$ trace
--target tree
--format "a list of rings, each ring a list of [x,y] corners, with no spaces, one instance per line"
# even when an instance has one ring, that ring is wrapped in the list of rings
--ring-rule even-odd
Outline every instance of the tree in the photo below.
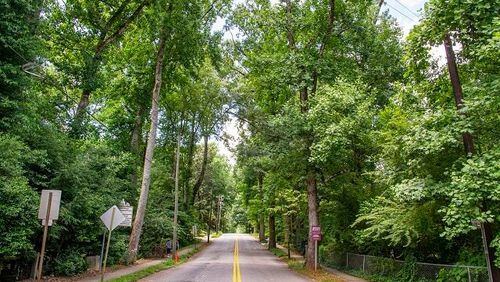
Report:
[[[317,93],[320,83],[333,83],[341,77],[348,79],[362,79],[371,84],[370,89],[380,97],[380,104],[387,100],[388,83],[398,77],[399,69],[389,68],[385,79],[377,81],[374,77],[362,74],[363,70],[381,66],[383,61],[369,55],[371,51],[381,54],[388,53],[384,59],[393,62],[398,62],[396,33],[386,19],[381,21],[380,25],[374,25],[373,20],[376,9],[375,3],[364,2],[351,5],[343,1],[331,1],[284,1],[278,4],[256,1],[239,6],[232,17],[232,21],[245,35],[238,47],[242,54],[241,64],[249,71],[242,79],[252,88],[252,98],[265,115],[263,119],[285,119],[288,131],[296,134],[285,133],[277,136],[286,136],[293,140],[302,139],[302,144],[294,144],[296,168],[307,188],[309,234],[313,226],[319,225],[318,206],[318,185],[321,167],[312,161],[312,149],[316,140],[315,131],[308,123],[312,100]],[[307,255],[307,267],[314,268],[314,243],[309,235]],[[371,38],[368,34],[376,34],[376,40],[365,40],[363,34]],[[278,137],[268,141],[277,143]],[[298,108],[299,112],[291,110],[293,106]],[[357,54],[353,57],[350,52]]]

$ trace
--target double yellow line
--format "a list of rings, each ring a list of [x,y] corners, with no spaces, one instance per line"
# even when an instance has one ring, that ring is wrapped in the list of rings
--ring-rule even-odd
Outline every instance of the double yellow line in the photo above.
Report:
[[[239,260],[238,256],[239,254],[238,239],[236,238],[235,242],[233,256],[234,254],[233,267],[233,272],[232,281],[235,282],[241,282],[241,274],[239,264]]]

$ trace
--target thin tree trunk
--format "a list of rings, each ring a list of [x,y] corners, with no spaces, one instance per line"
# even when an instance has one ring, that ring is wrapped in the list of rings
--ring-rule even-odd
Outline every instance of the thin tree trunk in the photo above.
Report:
[[[156,135],[158,123],[158,104],[162,80],[162,75],[165,50],[165,34],[162,33],[160,40],[156,58],[155,79],[152,95],[152,105],[150,117],[151,121],[151,127],[149,132],[145,155],[141,189],[135,219],[132,228],[128,249],[128,257],[127,261],[130,263],[135,261],[137,256],[140,237],[141,235],[147,203],[150,184],[150,179],[152,162],[156,138]]]
[[[197,195],[202,184],[204,179],[206,168],[208,160],[208,134],[205,134],[204,139],[204,149],[202,165],[200,173],[195,184],[193,188],[192,199],[192,203],[194,203],[196,199]]]
[[[211,224],[212,212],[213,207],[212,192],[212,187],[210,190],[210,199],[209,197],[210,203],[210,209],[208,215],[207,227],[208,231],[207,234],[207,243],[210,243]]]
[[[259,172],[258,175],[258,187],[260,200],[260,204],[261,208],[259,212],[259,241],[261,241],[261,242],[265,240],[265,231],[264,214],[263,210],[264,206],[263,186],[263,174]]]
[[[454,95],[457,110],[460,110],[463,106],[463,98],[462,89],[460,81],[457,67],[454,53],[450,36],[447,34],[444,41],[445,48],[449,73]],[[472,136],[469,132],[464,132],[462,135],[466,154],[469,156],[475,153],[474,144]]]
[[[275,217],[274,213],[271,212],[269,215],[269,242],[268,247],[269,249],[273,249],[276,248],[276,242],[275,223]]]
[[[463,95],[458,70],[450,36],[446,34],[444,39],[444,43],[447,61],[447,64],[454,95],[456,105],[458,112],[463,106]],[[491,223],[485,221],[482,225],[482,234],[484,245],[485,258],[487,263],[488,268],[492,275],[493,281],[500,281],[500,269],[495,266],[495,248],[491,247],[491,243],[493,239]],[[475,154],[474,141],[472,135],[468,132],[463,132],[462,135],[466,156],[471,157]],[[460,114],[465,115],[462,112]]]
[[[270,212],[269,217],[269,243],[268,247],[269,249],[273,249],[276,248],[276,237],[275,220],[275,216],[274,212]]]
[[[287,248],[287,255],[289,259],[291,258],[290,241],[290,230],[291,232],[290,216],[286,214],[285,214],[284,218],[285,228],[285,241]]]
[[[174,206],[173,227],[173,254],[176,255],[177,247],[177,227],[178,207],[179,179],[179,165],[180,153],[181,135],[181,131],[179,131],[177,139],[176,157],[175,160],[175,181],[174,202]]]

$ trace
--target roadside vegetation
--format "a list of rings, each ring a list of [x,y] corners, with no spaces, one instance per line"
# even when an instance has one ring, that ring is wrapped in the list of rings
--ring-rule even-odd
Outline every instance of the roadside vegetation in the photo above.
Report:
[[[190,250],[190,252],[186,254],[180,256],[177,262],[171,259],[168,259],[156,265],[151,266],[140,270],[136,272],[114,279],[108,280],[111,282],[134,282],[160,271],[166,270],[173,267],[178,266],[186,262],[194,255],[205,248],[207,246],[203,245],[201,247],[194,249]]]

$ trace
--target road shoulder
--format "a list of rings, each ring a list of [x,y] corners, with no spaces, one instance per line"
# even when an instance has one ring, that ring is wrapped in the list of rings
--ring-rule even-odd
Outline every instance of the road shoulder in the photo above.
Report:
[[[281,245],[277,245],[276,249],[268,250],[276,256],[281,260],[288,264],[288,267],[295,272],[314,281],[318,281],[351,282],[368,282],[368,281],[358,277],[352,276],[334,269],[321,266],[317,271],[311,271],[305,268],[305,261],[303,257],[299,254],[295,252],[291,252],[290,259],[288,256],[287,249]]]

